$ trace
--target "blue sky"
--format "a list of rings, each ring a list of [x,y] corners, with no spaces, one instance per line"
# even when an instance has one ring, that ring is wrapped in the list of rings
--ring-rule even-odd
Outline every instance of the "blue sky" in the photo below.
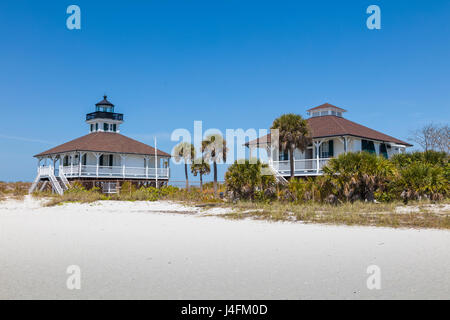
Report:
[[[2,124],[0,128],[0,181],[30,180],[34,179],[36,162],[32,155],[87,133],[84,117],[106,93],[126,119],[121,132],[151,145],[156,134],[159,148],[169,152],[175,143],[170,141],[170,133],[177,128],[193,129],[193,120],[203,120],[203,128],[269,128],[274,118],[290,111],[305,116],[305,109],[327,102],[348,109],[347,118],[401,139],[406,139],[411,131],[429,122],[448,123],[450,106],[450,46],[449,35],[450,1],[287,1],[217,0],[81,1],[0,1],[0,106],[2,113]],[[366,26],[366,8],[373,3],[381,7],[382,30],[369,30]],[[67,30],[66,25],[66,7],[76,3],[81,9],[81,30]],[[183,180],[183,167],[172,165],[174,180]],[[223,179],[223,167],[218,178]]]

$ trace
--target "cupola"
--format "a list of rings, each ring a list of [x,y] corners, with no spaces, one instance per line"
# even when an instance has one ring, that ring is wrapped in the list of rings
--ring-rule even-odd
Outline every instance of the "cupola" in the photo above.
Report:
[[[332,116],[343,117],[343,113],[348,111],[346,110],[330,104],[326,103],[319,106],[307,110],[308,115],[311,117],[327,116],[331,115]]]
[[[114,112],[114,104],[108,101],[106,95],[104,95],[103,100],[95,104],[95,112],[89,113],[86,116],[86,122],[89,126],[91,132],[120,132],[119,127],[123,122],[123,114]]]

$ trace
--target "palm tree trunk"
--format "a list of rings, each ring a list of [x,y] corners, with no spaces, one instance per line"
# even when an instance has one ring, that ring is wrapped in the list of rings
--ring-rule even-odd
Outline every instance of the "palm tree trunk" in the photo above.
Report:
[[[214,189],[214,194],[216,198],[217,196],[217,165],[216,161],[213,162],[214,170],[214,183],[213,181]]]
[[[291,181],[294,177],[294,150],[293,148],[289,148],[290,165]]]
[[[203,186],[202,173],[200,173],[200,189],[201,193],[203,190]]]
[[[185,170],[186,186],[186,190],[189,191],[189,187],[188,176],[188,170],[187,163],[185,163]]]

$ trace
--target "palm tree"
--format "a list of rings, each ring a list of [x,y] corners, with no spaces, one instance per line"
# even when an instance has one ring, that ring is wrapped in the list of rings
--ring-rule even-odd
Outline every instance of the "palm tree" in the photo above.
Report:
[[[280,145],[283,150],[289,150],[290,166],[290,170],[291,178],[295,177],[294,176],[294,150],[297,148],[303,152],[305,151],[310,141],[308,137],[309,131],[307,121],[299,115],[293,114],[285,114],[274,120],[271,129],[278,129],[279,133]]]
[[[199,174],[200,180],[200,191],[203,191],[203,178],[202,180],[203,175],[205,175],[209,174],[211,170],[210,165],[206,162],[203,161],[203,159],[198,159],[191,164],[191,171],[194,176],[198,176],[196,175]]]
[[[226,141],[221,134],[211,134],[206,137],[202,142],[202,152],[206,161],[213,162],[214,174],[214,183],[213,181],[214,189],[214,193],[217,197],[217,161],[226,161],[226,156],[227,150],[226,145]]]
[[[181,142],[174,148],[173,155],[176,161],[181,161],[179,160],[183,159],[185,167],[186,188],[189,192],[188,171],[187,166],[195,157],[196,152],[194,147],[193,144],[186,142]]]

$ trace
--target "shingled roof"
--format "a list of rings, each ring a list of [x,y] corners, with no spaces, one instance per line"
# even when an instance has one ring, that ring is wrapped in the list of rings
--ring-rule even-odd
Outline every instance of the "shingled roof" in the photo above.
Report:
[[[409,146],[413,146],[408,143],[364,126],[341,117],[329,115],[327,116],[314,117],[307,119],[310,131],[310,137],[314,139],[339,136],[351,136],[385,142],[389,142]],[[268,135],[246,143],[246,145],[253,144],[251,145],[259,144],[263,144],[270,141],[270,134]]]
[[[91,152],[120,153],[127,154],[149,155],[155,156],[155,148],[125,136],[118,133],[104,132],[94,132],[60,145],[36,155],[33,157],[39,157],[57,154],[61,153],[82,151]],[[170,155],[160,150],[157,150],[157,155],[160,156],[170,157]]]

